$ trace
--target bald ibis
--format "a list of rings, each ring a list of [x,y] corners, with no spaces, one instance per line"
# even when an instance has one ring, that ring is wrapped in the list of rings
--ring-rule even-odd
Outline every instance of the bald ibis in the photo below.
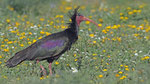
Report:
[[[71,48],[71,45],[77,41],[78,37],[79,27],[81,22],[84,21],[89,21],[97,25],[98,27],[98,24],[82,15],[77,12],[79,8],[78,6],[74,11],[74,14],[70,16],[70,17],[72,21],[69,25],[68,28],[63,31],[56,33],[52,34],[41,39],[37,41],[28,47],[18,52],[6,62],[6,66],[10,68],[13,67],[14,67],[21,63],[21,62],[29,60],[29,61],[36,60],[38,64],[40,62],[38,61],[46,60],[49,64],[49,71],[51,76],[52,74],[52,72],[51,65],[53,61],[58,59],[61,55]],[[46,73],[46,72],[43,66],[41,64],[40,66],[41,68],[44,73],[45,75]]]

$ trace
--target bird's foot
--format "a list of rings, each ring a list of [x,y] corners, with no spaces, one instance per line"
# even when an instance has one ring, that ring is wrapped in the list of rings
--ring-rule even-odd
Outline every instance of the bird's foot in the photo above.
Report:
[[[43,76],[47,76],[47,74],[46,70],[41,70],[40,72],[41,74],[41,78]]]

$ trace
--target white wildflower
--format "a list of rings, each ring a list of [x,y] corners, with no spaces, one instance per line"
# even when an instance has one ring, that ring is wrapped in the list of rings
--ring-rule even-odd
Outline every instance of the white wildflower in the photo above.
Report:
[[[78,71],[77,69],[72,67],[73,68],[71,68],[73,73],[79,72]]]

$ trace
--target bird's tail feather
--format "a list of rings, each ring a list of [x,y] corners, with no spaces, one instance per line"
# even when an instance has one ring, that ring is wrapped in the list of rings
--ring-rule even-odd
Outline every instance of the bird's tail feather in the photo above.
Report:
[[[26,60],[26,56],[24,55],[27,55],[23,52],[21,51],[19,52],[18,52],[11,58],[6,62],[6,66],[10,68],[13,67],[17,66],[19,64],[23,61]]]

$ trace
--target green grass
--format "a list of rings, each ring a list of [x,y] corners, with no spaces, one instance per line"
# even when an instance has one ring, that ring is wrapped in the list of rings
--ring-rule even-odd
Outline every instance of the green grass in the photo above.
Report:
[[[150,63],[149,59],[150,55],[150,24],[149,26],[150,18],[149,20],[150,15],[149,0],[98,0],[69,0],[72,2],[68,2],[64,0],[45,0],[43,3],[43,0],[32,0],[34,1],[26,0],[0,0],[0,64],[0,83],[11,84],[28,84],[26,83],[35,84],[98,84],[149,84],[150,82],[149,69]],[[80,26],[79,38],[77,42],[72,46],[71,50],[65,53],[56,61],[54,61],[52,65],[53,69],[53,76],[40,77],[40,63],[46,68],[48,73],[48,64],[45,60],[36,65],[34,61],[26,61],[17,66],[13,68],[7,68],[4,63],[17,52],[25,48],[33,43],[40,38],[45,37],[46,35],[64,30],[69,22],[68,11],[72,11],[78,5],[82,6],[79,11],[83,15],[90,18],[100,24],[102,24],[102,26],[99,30],[94,24],[86,22],[82,22]]]

